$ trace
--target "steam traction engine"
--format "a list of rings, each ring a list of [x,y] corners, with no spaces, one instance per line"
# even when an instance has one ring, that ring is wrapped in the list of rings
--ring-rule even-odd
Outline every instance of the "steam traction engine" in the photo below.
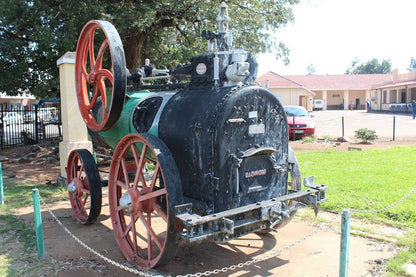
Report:
[[[219,33],[203,32],[203,38],[207,40],[209,53],[192,57],[191,62],[171,70],[155,70],[147,61],[145,66],[131,74],[126,69],[124,51],[119,35],[112,24],[106,21],[92,20],[85,25],[79,37],[76,56],[76,89],[81,115],[94,138],[114,148],[108,182],[109,206],[112,224],[117,242],[125,258],[141,269],[151,268],[164,263],[175,254],[178,238],[191,242],[207,239],[220,242],[232,239],[251,232],[265,232],[284,226],[299,208],[312,205],[318,210],[319,204],[325,200],[326,186],[314,184],[313,178],[305,179],[306,190],[302,190],[300,171],[296,158],[288,143],[288,125],[283,106],[271,92],[255,84],[257,65],[252,54],[246,50],[233,50],[231,37],[227,32],[229,20],[225,4],[221,4],[218,19]],[[88,224],[95,222],[101,211],[102,185],[96,164],[90,152],[80,148],[69,155],[67,167],[68,190],[73,211],[79,223]],[[133,92],[125,92],[132,87]],[[146,85],[150,80],[154,84]]]

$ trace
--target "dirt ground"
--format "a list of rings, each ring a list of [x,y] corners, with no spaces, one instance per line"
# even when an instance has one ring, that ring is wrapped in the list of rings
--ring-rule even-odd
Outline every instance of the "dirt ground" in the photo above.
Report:
[[[275,252],[295,243],[293,246],[263,261],[216,276],[338,276],[340,251],[339,216],[328,226],[324,223],[335,217],[331,214],[322,213],[314,220],[299,214],[312,214],[310,210],[298,214],[293,221],[277,232],[264,235],[251,234],[229,242],[219,244],[206,241],[198,244],[189,244],[181,243],[173,260],[152,273],[165,276],[201,272],[238,264]],[[133,276],[133,275],[104,261],[81,246],[58,225],[43,206],[42,214],[46,261],[41,275],[48,276]],[[374,234],[362,236],[351,236],[349,276],[381,276],[386,259],[392,258],[396,251],[392,244],[369,238],[375,234],[389,241],[389,234],[393,233],[400,236],[404,231],[384,226],[367,225],[366,230],[373,230]],[[69,230],[87,244],[105,256],[120,263],[128,265],[121,253],[114,238],[107,203],[107,189],[103,188],[103,206],[102,213],[97,223],[90,226],[79,225],[73,217],[69,202],[57,202],[49,207]],[[60,168],[19,164],[3,163],[4,182],[16,182],[21,181],[48,184],[55,182]],[[407,139],[396,142],[388,141],[380,141],[373,144],[364,145],[351,142],[339,144],[335,142],[303,143],[299,141],[291,142],[294,152],[312,150],[333,149],[347,151],[349,147],[360,148],[384,148],[401,145],[416,144],[416,140]],[[33,209],[29,207],[19,211],[20,216],[29,223],[33,222]],[[10,155],[17,150],[2,151],[1,155]],[[352,225],[364,227],[364,223],[355,220]],[[313,236],[303,239],[313,232],[317,232]]]

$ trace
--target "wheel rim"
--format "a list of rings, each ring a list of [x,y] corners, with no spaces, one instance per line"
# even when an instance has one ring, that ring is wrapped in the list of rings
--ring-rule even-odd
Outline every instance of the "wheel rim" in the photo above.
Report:
[[[117,121],[120,116],[124,103],[126,84],[126,66],[124,52],[120,37],[115,28],[111,23],[105,21],[91,20],[84,27],[80,35],[77,46],[75,71],[76,81],[76,87],[78,102],[81,114],[89,129],[97,132],[110,129]],[[98,115],[93,113],[93,109],[96,104],[98,99],[101,99],[102,107]]]
[[[67,180],[70,202],[75,217],[80,224],[90,224],[95,222],[101,210],[101,184],[95,163],[90,153],[86,150],[76,150],[71,153],[68,159],[67,168]]]
[[[129,134],[121,140],[114,153],[110,169],[109,184],[109,204],[113,227],[118,244],[125,257],[139,268],[144,269],[152,268],[165,262],[173,255],[176,247],[176,234],[173,228],[173,221],[174,215],[172,211],[173,202],[178,189],[177,182],[173,179],[178,177],[177,173],[172,174],[171,168],[166,168],[166,160],[158,156],[159,152],[169,152],[164,145],[155,145],[151,135],[145,135]],[[147,166],[149,162],[154,165],[154,169],[148,170]],[[150,162],[149,156],[155,158],[154,162]],[[173,158],[170,162],[174,163]]]

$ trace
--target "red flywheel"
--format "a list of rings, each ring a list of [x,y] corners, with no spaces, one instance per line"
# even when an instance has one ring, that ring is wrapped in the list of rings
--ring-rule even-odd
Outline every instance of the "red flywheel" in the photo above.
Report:
[[[79,37],[77,46],[75,70],[77,98],[81,114],[88,128],[93,131],[104,131],[109,129],[116,123],[120,116],[124,104],[126,87],[126,64],[123,46],[118,32],[112,24],[106,21],[94,20],[90,20],[84,27]]]

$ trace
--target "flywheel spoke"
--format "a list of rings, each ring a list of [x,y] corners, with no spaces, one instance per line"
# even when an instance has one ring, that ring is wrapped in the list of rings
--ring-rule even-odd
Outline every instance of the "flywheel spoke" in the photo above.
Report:
[[[95,65],[94,67],[96,72],[98,72],[101,68],[102,70],[102,66],[103,56],[105,51],[108,46],[108,39],[105,39],[100,46],[97,56]]]
[[[99,90],[99,87],[98,86],[94,86],[93,91],[93,96],[89,103],[88,105],[87,103],[87,107],[90,111],[93,108],[98,98],[99,94],[100,94],[98,90]]]
[[[90,62],[90,66],[91,72],[95,65],[95,61],[94,44],[94,36],[95,30],[94,30],[88,35],[90,35],[88,43],[89,57]]]

